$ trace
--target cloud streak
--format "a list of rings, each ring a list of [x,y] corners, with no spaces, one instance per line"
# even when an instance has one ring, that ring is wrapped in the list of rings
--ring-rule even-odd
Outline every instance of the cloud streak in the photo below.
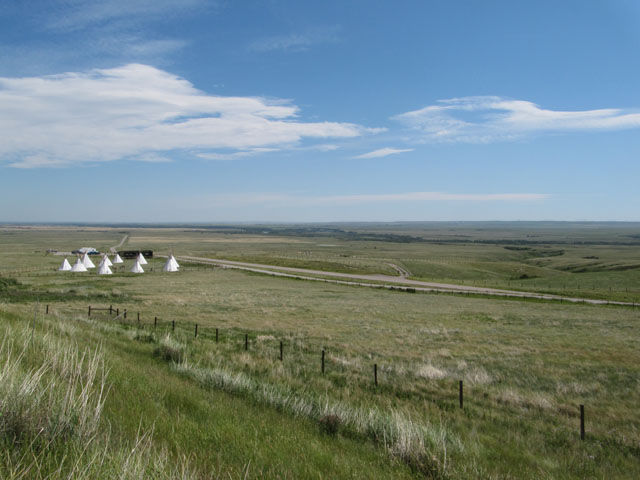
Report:
[[[368,204],[410,203],[423,202],[503,202],[509,203],[522,202],[539,202],[551,198],[551,194],[535,193],[492,193],[488,194],[468,193],[422,192],[415,192],[384,194],[362,194],[346,195],[312,196],[294,195],[279,193],[268,193],[224,194],[215,195],[197,200],[210,206],[236,206],[259,205],[266,207],[301,206],[343,206]]]
[[[262,149],[277,149],[296,148],[302,140],[349,138],[376,131],[355,124],[332,122],[304,122],[299,119],[299,108],[289,102],[253,97],[227,97],[210,95],[198,90],[188,81],[165,71],[147,65],[129,64],[122,67],[39,77],[15,78],[0,78],[0,160],[11,166],[20,168],[57,167],[125,159],[142,160],[170,157],[172,152],[180,151],[194,154],[231,155],[241,152],[258,152]]]
[[[457,142],[486,143],[517,139],[537,134],[569,132],[614,130],[640,128],[640,112],[632,112],[619,109],[605,109],[574,111],[561,111],[545,109],[529,101],[507,99],[496,96],[475,96],[441,100],[437,104],[391,117],[418,132],[422,140],[433,142]]]
[[[407,149],[387,148],[383,148],[377,150],[360,155],[352,157],[352,158],[357,159],[363,159],[380,158],[396,154],[413,151],[415,149]]]
[[[340,43],[339,33],[340,29],[337,25],[333,27],[327,27],[310,29],[302,33],[294,33],[263,38],[253,42],[248,47],[248,51],[260,52],[283,51],[298,52],[307,50],[312,46],[320,44]]]

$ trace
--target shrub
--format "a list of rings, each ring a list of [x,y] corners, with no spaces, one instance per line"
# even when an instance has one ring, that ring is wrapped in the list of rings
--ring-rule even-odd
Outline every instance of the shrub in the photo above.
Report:
[[[340,418],[334,414],[330,414],[323,417],[319,419],[319,424],[322,431],[330,435],[337,435],[341,422]]]
[[[186,346],[173,338],[169,335],[167,335],[160,340],[159,344],[154,351],[155,355],[168,362],[181,363],[184,361]]]
[[[135,340],[142,343],[155,343],[156,339],[155,335],[151,332],[141,331],[139,330],[134,333],[133,338]]]

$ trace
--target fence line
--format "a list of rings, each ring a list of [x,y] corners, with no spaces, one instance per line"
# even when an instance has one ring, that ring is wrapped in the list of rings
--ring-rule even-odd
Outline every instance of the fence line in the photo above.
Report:
[[[114,312],[119,312],[110,320],[126,320],[127,309],[123,309],[123,315],[119,314],[120,308],[114,309],[111,304],[108,308],[98,308],[89,306],[89,318],[92,311],[108,311],[112,316]],[[585,417],[584,404],[579,404],[579,416],[580,420],[579,429],[579,439],[585,440]],[[458,396],[459,408],[464,410],[464,399],[463,380],[458,380]],[[324,346],[321,350],[321,365],[320,371],[323,376],[326,371],[326,355]],[[373,363],[373,374],[374,386],[378,387],[378,363]],[[204,329],[200,328],[197,323],[194,323],[194,338],[198,340],[199,334]],[[244,333],[244,350],[249,351],[249,333]],[[279,360],[283,362],[283,355],[284,345],[282,340],[279,341]],[[144,329],[144,324],[140,320],[140,314],[138,311],[137,318],[137,327]],[[219,343],[219,327],[215,327],[215,343]],[[158,317],[154,315],[153,327],[156,331],[159,323]],[[171,319],[171,330],[174,334],[176,327],[176,321]],[[49,310],[49,305],[47,305],[47,314]],[[134,322],[126,322],[132,325]]]
[[[0,276],[20,274],[21,273],[26,273],[50,271],[51,269],[50,267],[34,267],[32,268],[25,268],[9,270],[0,270]],[[57,267],[56,269],[52,270],[57,271]]]

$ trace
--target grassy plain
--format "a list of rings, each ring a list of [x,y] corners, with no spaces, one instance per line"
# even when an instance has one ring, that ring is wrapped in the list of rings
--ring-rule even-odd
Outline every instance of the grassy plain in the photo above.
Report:
[[[184,229],[3,229],[0,234],[4,270],[39,269],[2,276],[18,279],[19,285],[7,284],[0,296],[4,322],[26,325],[37,301],[51,305],[50,323],[72,340],[88,345],[103,344],[112,389],[105,403],[104,415],[118,444],[133,441],[141,424],[146,432],[155,424],[154,439],[175,458],[189,457],[193,471],[241,474],[251,464],[250,476],[313,477],[392,477],[433,475],[448,478],[637,478],[640,474],[640,423],[635,400],[640,392],[640,335],[637,330],[639,309],[394,292],[275,278],[241,272],[186,265],[178,274],[161,274],[162,259],[152,260],[145,275],[119,274],[106,278],[90,274],[70,275],[52,271],[62,258],[43,254],[48,247],[63,250],[85,246],[106,247],[118,244],[125,231],[131,236],[125,248],[142,248],[218,258],[320,264],[326,269],[342,264],[344,271],[387,272],[388,262],[404,266],[417,278],[445,280],[445,273],[430,277],[439,261],[450,258],[446,275],[465,284],[500,286],[532,285],[544,277],[516,279],[522,268],[545,270],[548,283],[561,277],[578,292],[603,298],[638,299],[638,268],[577,272],[559,267],[577,262],[584,269],[588,263],[633,266],[639,257],[633,229],[609,227],[609,231],[498,231],[494,227],[470,236],[477,241],[443,243],[387,241],[324,236],[256,234]],[[95,314],[94,322],[84,322],[88,305],[129,308],[128,322],[119,327],[103,311]],[[333,411],[343,420],[336,436],[324,433],[319,420]],[[380,228],[376,231],[353,226],[357,234],[418,236],[419,231]],[[181,365],[167,364],[153,353],[169,346],[179,353]],[[587,439],[579,440],[579,404],[587,406]],[[458,409],[458,380],[465,381],[465,408]],[[326,351],[326,373],[320,374],[320,350]],[[493,283],[486,283],[477,271],[490,272]],[[373,385],[373,363],[378,365],[378,387]],[[539,240],[568,243],[532,244],[530,235]],[[279,341],[284,345],[284,361],[279,360]],[[249,334],[249,349],[244,351],[244,334]],[[141,312],[141,329],[133,313]],[[586,289],[589,277],[597,289]],[[476,242],[503,240],[503,244]],[[420,231],[425,238],[435,231]]]

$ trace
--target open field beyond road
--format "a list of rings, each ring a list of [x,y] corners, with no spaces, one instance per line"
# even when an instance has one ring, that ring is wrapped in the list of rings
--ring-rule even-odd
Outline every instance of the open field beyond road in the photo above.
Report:
[[[412,287],[417,291],[436,291],[448,293],[469,293],[494,296],[528,298],[544,300],[559,300],[577,303],[586,303],[598,305],[618,305],[635,307],[636,303],[581,298],[565,297],[558,295],[553,295],[530,292],[515,291],[460,285],[421,281],[408,279],[404,276],[397,277],[379,274],[369,275],[340,273],[289,267],[283,267],[260,264],[254,264],[221,259],[212,259],[203,257],[179,256],[178,260],[186,262],[216,265],[226,268],[232,268],[278,276],[289,276],[297,279],[332,281],[327,279],[335,278],[355,280],[351,282],[344,281],[339,283],[362,286],[394,288],[400,285]],[[365,283],[361,281],[378,282],[380,283]]]

